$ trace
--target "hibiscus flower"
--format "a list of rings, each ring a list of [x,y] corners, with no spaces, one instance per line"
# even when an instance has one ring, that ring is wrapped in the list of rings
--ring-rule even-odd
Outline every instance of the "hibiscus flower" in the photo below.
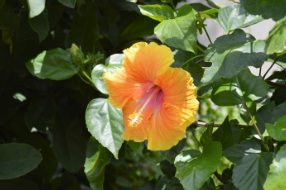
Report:
[[[148,150],[167,150],[178,143],[184,136],[186,132],[186,128],[195,121],[199,105],[197,98],[197,89],[193,83],[193,79],[188,72],[180,68],[171,68],[170,66],[174,61],[172,51],[166,45],[159,45],[153,42],[149,44],[144,42],[140,42],[135,44],[130,48],[123,51],[125,55],[123,62],[124,68],[116,70],[114,74],[108,72],[103,75],[109,95],[110,103],[115,107],[123,110],[123,114],[125,130],[121,137],[125,140],[133,140],[137,142],[148,140]]]

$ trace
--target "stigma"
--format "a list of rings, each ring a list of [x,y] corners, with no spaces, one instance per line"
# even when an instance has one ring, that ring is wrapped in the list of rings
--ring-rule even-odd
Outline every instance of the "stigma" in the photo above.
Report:
[[[130,115],[129,116],[129,126],[132,127],[137,127],[137,125],[139,125],[142,121],[143,120],[142,115],[139,111],[139,113],[136,112],[136,110]]]

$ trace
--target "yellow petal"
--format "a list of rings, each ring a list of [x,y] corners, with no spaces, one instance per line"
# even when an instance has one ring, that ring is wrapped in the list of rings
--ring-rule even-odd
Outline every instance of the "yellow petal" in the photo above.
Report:
[[[109,72],[103,74],[103,80],[104,78],[106,84],[106,88],[109,93],[109,98],[110,102],[113,106],[117,108],[122,109],[124,105],[128,103],[130,101],[135,101],[141,98],[148,90],[150,88],[154,85],[153,82],[148,82],[140,81],[140,82],[133,77],[126,74],[125,69],[123,68],[115,71],[115,73],[113,74]]]
[[[175,68],[169,68],[166,72],[157,77],[155,84],[161,87],[163,93],[162,100],[160,104],[156,104],[156,107],[150,123],[151,125],[150,129],[148,133],[148,149],[153,150],[167,150],[178,143],[184,136],[186,132],[186,128],[195,121],[199,107],[199,103],[197,100],[197,88],[193,84],[193,80],[188,72],[187,72],[182,69]]]
[[[140,42],[135,44],[130,48],[123,51],[126,56],[123,62],[127,74],[133,76],[137,78],[137,80],[144,81],[148,80],[153,82],[157,75],[164,72],[174,61],[172,51],[167,46],[163,45],[159,45],[153,42],[149,44],[144,42]]]

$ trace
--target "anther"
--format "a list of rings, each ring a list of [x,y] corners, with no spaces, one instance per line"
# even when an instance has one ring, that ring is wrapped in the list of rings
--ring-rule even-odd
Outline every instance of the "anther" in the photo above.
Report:
[[[142,121],[143,120],[142,115],[141,113],[137,113],[136,110],[130,115],[129,116],[129,126],[132,127],[137,127],[137,125],[139,125]]]

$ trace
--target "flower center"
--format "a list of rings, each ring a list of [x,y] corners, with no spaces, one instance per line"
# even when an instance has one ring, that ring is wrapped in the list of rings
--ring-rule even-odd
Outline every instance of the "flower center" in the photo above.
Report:
[[[156,86],[156,87],[145,102],[141,108],[138,113],[137,113],[136,109],[130,116],[129,114],[129,126],[132,127],[136,127],[142,122],[143,118],[142,115],[143,117],[142,113],[148,104],[152,99],[155,95],[156,96],[161,89],[159,86]]]

